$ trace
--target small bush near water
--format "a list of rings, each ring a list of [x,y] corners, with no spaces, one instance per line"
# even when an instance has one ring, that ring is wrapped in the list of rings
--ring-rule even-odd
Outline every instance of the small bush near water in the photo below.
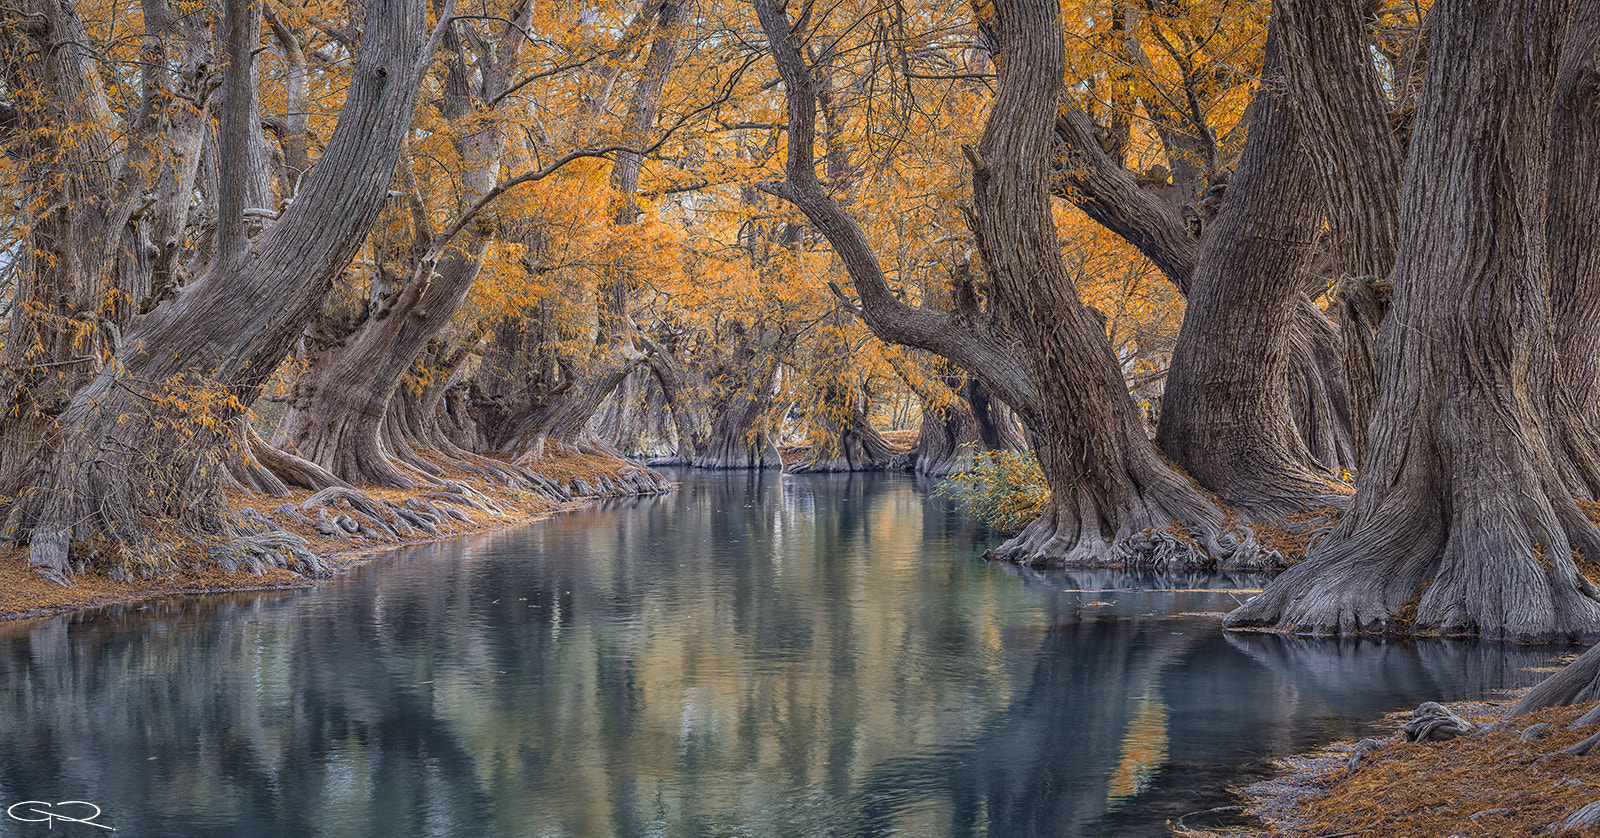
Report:
[[[1050,491],[1033,453],[1002,450],[979,453],[974,469],[953,475],[940,483],[933,493],[950,498],[989,526],[1007,532],[1016,532],[1037,517],[1050,497]]]

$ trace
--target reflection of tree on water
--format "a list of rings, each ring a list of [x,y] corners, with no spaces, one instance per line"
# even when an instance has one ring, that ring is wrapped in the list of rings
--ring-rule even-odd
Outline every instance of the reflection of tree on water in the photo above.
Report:
[[[1330,691],[1319,680],[1379,679],[1400,686],[1346,712],[1363,717],[1447,694],[1452,672],[1468,671],[1471,684],[1496,678],[1488,648],[1471,658],[1445,643],[1364,671],[1359,648],[1319,676],[1322,651],[1222,639],[1215,620],[1142,616],[1166,595],[1127,593],[1127,588],[1193,588],[1195,578],[1023,574],[977,561],[973,522],[928,506],[909,480],[866,474],[787,478],[761,473],[688,480],[680,492],[613,512],[573,512],[529,530],[402,553],[349,591],[212,599],[99,620],[86,616],[34,623],[31,636],[0,646],[0,794],[13,799],[83,799],[107,806],[106,823],[138,835],[705,835],[720,829],[765,836],[866,835],[896,832],[1047,836],[1164,834],[1159,819],[1202,808],[1181,795],[1201,785],[1214,797],[1220,778],[1202,771],[1305,745],[1305,720],[1328,717],[1328,701],[1363,700],[1360,690]],[[1063,588],[1118,590],[1114,595],[1058,593]],[[1115,607],[1083,609],[1091,599],[1117,600]]]
[[[1229,643],[1276,673],[1283,681],[1330,704],[1343,707],[1377,706],[1395,692],[1434,701],[1433,695],[1478,696],[1497,690],[1532,685],[1543,676],[1530,670],[1545,665],[1558,650],[1553,647],[1526,646],[1475,640],[1354,638],[1349,639],[1229,631],[1226,636]]]
[[[1547,661],[1549,651],[1489,644],[1437,641],[1403,645],[1327,643],[1275,636],[1222,634],[1213,621],[1135,618],[1058,624],[1048,630],[1031,676],[1008,707],[1001,709],[963,746],[879,765],[855,797],[872,827],[862,834],[889,834],[914,811],[940,808],[951,835],[1062,836],[1165,836],[1164,820],[1229,802],[1222,786],[1245,765],[1310,748],[1352,733],[1361,723],[1392,710],[1443,697],[1453,699],[1538,677],[1518,670]],[[1160,779],[1156,787],[1127,794],[1139,773]]]
[[[1128,763],[1128,754],[1167,736],[1150,728],[1150,699],[1160,694],[1161,672],[1189,653],[1201,637],[1195,633],[1173,634],[1180,622],[1157,619],[1128,619],[1063,623],[1047,629],[1033,669],[1014,700],[973,732],[971,742],[936,754],[922,754],[878,766],[855,796],[864,810],[862,835],[890,834],[907,811],[929,806],[946,808],[950,835],[1079,836],[1129,790],[1117,781],[1118,768],[1143,772],[1150,767]]]

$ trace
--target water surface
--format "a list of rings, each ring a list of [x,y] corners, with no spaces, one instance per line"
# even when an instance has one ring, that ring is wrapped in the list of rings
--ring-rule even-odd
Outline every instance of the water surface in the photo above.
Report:
[[[1346,642],[1221,633],[1217,618],[1261,578],[1024,572],[974,559],[996,539],[905,476],[684,475],[680,492],[560,516],[513,531],[408,549],[314,590],[172,601],[0,627],[0,802],[87,800],[104,810],[97,822],[136,836],[1166,836],[1165,819],[1229,803],[1225,786],[1262,773],[1266,759],[1363,732],[1371,717],[1428,700],[1454,700],[1531,682],[1552,651],[1460,642]],[[0,821],[0,836],[110,834],[83,824]]]

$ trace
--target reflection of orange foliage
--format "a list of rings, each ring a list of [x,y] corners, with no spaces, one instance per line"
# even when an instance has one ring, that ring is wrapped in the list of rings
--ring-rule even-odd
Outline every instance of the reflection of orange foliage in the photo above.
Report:
[[[1118,764],[1111,777],[1107,805],[1113,808],[1145,790],[1168,757],[1168,710],[1157,695],[1147,694],[1136,699],[1135,708],[1122,742]]]

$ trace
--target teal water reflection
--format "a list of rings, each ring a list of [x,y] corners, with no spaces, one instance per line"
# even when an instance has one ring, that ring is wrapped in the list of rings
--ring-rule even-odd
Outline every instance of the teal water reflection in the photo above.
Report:
[[[404,551],[318,590],[169,603],[0,627],[0,807],[24,800],[94,802],[122,836],[1165,836],[1164,819],[1228,803],[1224,787],[1261,771],[1263,760],[1360,731],[1360,720],[1426,700],[1452,700],[1531,681],[1551,651],[1486,644],[1341,642],[1220,633],[1216,616],[1261,579],[1023,572],[974,560],[991,537],[903,476],[684,475],[681,492],[561,516],[514,531]],[[87,825],[0,820],[0,836],[108,834]]]

